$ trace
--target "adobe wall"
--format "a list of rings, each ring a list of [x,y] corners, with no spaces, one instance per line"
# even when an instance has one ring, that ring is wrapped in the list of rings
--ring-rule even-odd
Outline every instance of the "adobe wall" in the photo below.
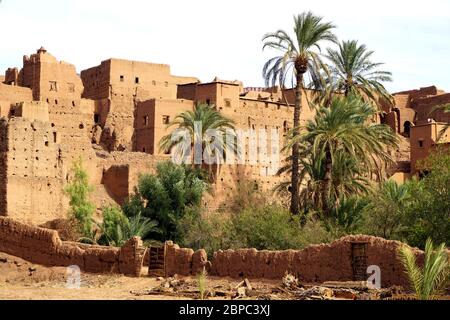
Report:
[[[159,141],[166,135],[173,131],[176,127],[167,128],[167,124],[172,121],[182,112],[193,110],[194,106],[193,101],[180,99],[172,100],[167,100],[153,99],[138,103],[135,122],[135,144],[134,151],[143,152],[156,155],[164,155],[164,152],[160,152],[159,147]]]
[[[134,192],[134,188],[138,185],[139,176],[148,173],[152,174],[156,172],[156,167],[159,162],[170,160],[169,156],[157,156],[139,152],[128,153],[122,152],[113,152],[109,153],[105,152],[97,152],[97,172],[96,177],[99,179],[93,182],[98,185],[103,184],[110,195],[116,202],[121,203],[132,193]]]
[[[450,122],[450,113],[446,113],[442,110],[438,110],[432,111],[436,106],[448,104],[450,103],[450,93],[445,93],[447,94],[443,94],[430,97],[421,98],[416,100],[412,103],[412,107],[417,113],[417,119],[419,124],[427,122],[427,119],[431,118],[438,122]]]
[[[138,276],[140,275],[145,253],[145,249],[142,245],[142,241],[138,238],[130,239],[124,246],[120,248],[93,246],[61,241],[58,235],[57,231],[29,226],[18,222],[10,218],[0,217],[0,251],[12,255],[19,257],[30,262],[47,266],[68,266],[75,265],[79,266],[82,271],[94,273],[111,273],[122,274],[130,276]]]
[[[59,153],[59,147],[53,138],[53,129],[48,122],[27,119],[19,117],[13,117],[8,121],[4,121],[1,126],[5,135],[2,141],[2,147],[0,151],[4,164],[2,168],[4,178],[1,182],[6,185],[5,197],[6,201],[3,205],[3,209],[10,216],[25,222],[43,223],[53,218],[63,217],[64,211],[63,183],[61,163],[58,159]]]
[[[381,283],[383,287],[398,285],[407,287],[409,282],[404,274],[404,270],[397,256],[397,249],[402,243],[369,236],[357,235],[359,236],[347,236],[329,244],[312,245],[302,250],[268,251],[259,251],[255,249],[228,250],[215,252],[209,264],[204,252],[181,248],[169,242],[166,245],[166,272],[169,277],[175,274],[186,275],[195,274],[205,266],[209,270],[209,274],[216,276],[239,278],[245,277],[251,278],[281,279],[286,271],[294,274],[303,282],[318,283],[326,281],[354,281],[354,275],[352,261],[352,243],[367,243],[367,266],[376,265],[381,268]],[[417,249],[413,249],[418,258],[418,262],[422,264],[423,252]]]

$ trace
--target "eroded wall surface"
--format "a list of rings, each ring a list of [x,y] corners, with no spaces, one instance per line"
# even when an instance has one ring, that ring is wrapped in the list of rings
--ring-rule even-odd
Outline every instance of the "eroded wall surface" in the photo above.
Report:
[[[186,275],[195,275],[205,267],[211,275],[226,277],[240,278],[244,277],[251,278],[281,279],[287,271],[295,275],[303,282],[316,283],[327,281],[350,281],[355,280],[355,257],[353,245],[365,244],[364,263],[366,267],[374,265],[379,267],[381,271],[381,285],[385,287],[396,285],[407,287],[409,283],[397,254],[399,246],[404,245],[400,242],[387,240],[376,237],[360,235],[356,236],[347,236],[329,244],[311,245],[302,250],[268,251],[259,251],[255,249],[225,250],[220,250],[214,253],[209,262],[203,249],[195,252],[191,249],[180,248],[172,243],[166,244],[166,272],[169,277],[175,274]],[[423,263],[423,252],[418,249],[412,248],[420,263]],[[365,281],[370,276],[366,274]]]
[[[58,235],[57,231],[30,226],[5,217],[0,217],[0,251],[19,257],[30,262],[47,266],[68,266],[77,265],[82,271],[94,273],[109,273],[123,274],[131,276],[140,276],[146,249],[142,245],[142,241],[138,238],[131,238],[122,248],[94,246],[61,241]]]

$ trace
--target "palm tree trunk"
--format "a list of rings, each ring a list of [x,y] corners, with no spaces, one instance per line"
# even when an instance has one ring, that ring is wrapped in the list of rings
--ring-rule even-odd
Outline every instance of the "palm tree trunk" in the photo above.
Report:
[[[322,205],[323,213],[327,216],[330,210],[329,205],[329,199],[331,182],[332,164],[331,154],[329,150],[330,149],[327,149],[325,155],[325,173],[323,181],[322,200]]]
[[[299,215],[299,146],[298,142],[294,142],[292,149],[292,165],[291,188],[291,203],[290,210],[293,215]],[[300,116],[302,105],[302,97],[303,77],[303,73],[297,71],[296,84],[296,94],[294,110],[294,117],[293,122],[294,132],[294,137],[299,135]],[[293,140],[296,141],[297,139]]]

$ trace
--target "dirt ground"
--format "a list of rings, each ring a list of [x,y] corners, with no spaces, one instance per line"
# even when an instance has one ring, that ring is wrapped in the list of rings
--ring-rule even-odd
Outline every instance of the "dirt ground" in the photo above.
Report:
[[[100,275],[81,273],[81,279],[80,287],[72,290],[68,285],[67,279],[69,275],[66,267],[46,267],[33,264],[16,257],[0,253],[0,300],[163,300],[198,299],[200,295],[197,277],[174,277],[166,279],[146,276],[147,270],[143,269],[143,276],[135,278],[118,275]],[[248,280],[225,278],[207,277],[205,291],[208,299],[221,300],[239,299],[278,300],[365,300],[380,299],[409,300],[415,297],[409,293],[405,293],[402,287],[393,287],[379,290],[357,289],[361,282],[332,283],[318,285],[299,283],[295,277],[290,275],[278,280]],[[446,295],[438,298],[448,300],[450,296]]]
[[[46,267],[32,264],[19,258],[0,253],[0,300],[61,300],[117,300],[164,300],[189,299],[189,297],[163,294],[153,295],[145,294],[151,289],[159,286],[163,282],[155,277],[144,276],[139,278],[128,277],[117,275],[107,275],[81,274],[81,289],[71,289],[66,287],[67,281],[67,269],[59,267]],[[208,277],[208,287],[235,287],[241,280]],[[252,284],[269,288],[277,285],[280,281],[252,281]],[[183,277],[183,281],[195,283],[196,279],[192,277]],[[218,297],[214,299],[224,299],[227,297]]]

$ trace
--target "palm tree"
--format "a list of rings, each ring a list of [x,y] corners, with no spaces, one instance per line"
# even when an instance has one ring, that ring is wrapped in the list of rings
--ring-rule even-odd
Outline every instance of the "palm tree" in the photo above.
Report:
[[[301,135],[291,135],[287,147],[296,143],[305,147],[305,154],[311,153],[316,160],[320,161],[320,167],[323,171],[323,177],[320,184],[321,208],[325,214],[329,213],[330,204],[335,201],[334,206],[339,198],[332,194],[334,182],[333,176],[337,174],[339,159],[341,164],[345,158],[351,161],[339,170],[349,170],[351,164],[356,165],[351,171],[369,175],[375,174],[382,178],[384,165],[393,161],[388,151],[388,147],[397,148],[398,139],[393,131],[386,125],[373,123],[369,121],[376,112],[371,105],[354,96],[347,97],[334,97],[329,107],[322,106],[317,109],[313,120],[308,121]]]
[[[336,93],[342,93],[346,96],[353,94],[361,97],[366,101],[370,101],[377,105],[380,97],[390,102],[394,99],[387,91],[381,82],[392,81],[391,73],[387,71],[382,71],[377,69],[384,63],[375,63],[370,60],[374,52],[367,49],[364,44],[360,44],[355,40],[351,41],[342,41],[339,45],[338,50],[328,48],[326,57],[331,64],[328,67],[331,73],[330,79],[328,79],[329,85],[325,92],[329,95]]]
[[[416,256],[408,246],[401,246],[399,249],[400,260],[404,267],[407,275],[416,294],[418,299],[425,300],[433,299],[437,295],[447,288],[446,287],[450,279],[450,265],[447,251],[444,243],[435,249],[430,238],[426,242],[424,257],[424,265],[421,269],[416,262]]]
[[[173,150],[177,159],[194,164],[198,169],[204,162],[209,165],[210,170],[213,163],[219,166],[224,160],[228,151],[237,154],[238,150],[235,132],[234,121],[225,117],[212,106],[205,104],[200,104],[195,106],[193,111],[185,111],[178,115],[167,127],[176,126],[176,129],[169,134],[163,137],[159,142],[160,150],[165,152]],[[203,150],[211,158],[209,159],[203,159]],[[218,135],[221,138],[217,139]]]
[[[314,49],[320,50],[320,44],[324,41],[328,41],[337,42],[336,36],[331,31],[336,27],[332,24],[327,22],[322,22],[322,17],[319,17],[310,12],[305,12],[294,17],[294,38],[290,37],[287,32],[280,30],[264,35],[263,40],[264,44],[262,49],[269,48],[274,49],[281,52],[281,55],[273,57],[266,62],[263,69],[263,75],[267,86],[274,86],[278,83],[283,89],[289,77],[295,85],[295,99],[293,125],[294,129],[294,135],[298,135],[299,122],[302,105],[302,91],[304,87],[304,76],[308,71],[313,81],[317,81],[318,70],[324,67],[319,55]],[[299,214],[299,199],[298,190],[299,146],[296,141],[292,146],[291,204],[290,209],[293,214]]]
[[[299,198],[303,206],[303,211],[307,212],[310,210],[320,210],[323,206],[323,199],[327,197],[322,195],[325,172],[325,168],[324,155],[320,153],[316,154],[312,153],[307,146],[301,145],[299,172]],[[337,205],[355,195],[367,194],[370,188],[370,181],[366,176],[366,171],[353,159],[349,158],[346,153],[339,152],[336,156],[332,165],[332,181],[330,187],[330,196],[333,201]],[[283,194],[285,189],[289,186],[290,182],[282,182],[276,186],[275,191]],[[291,166],[288,164],[280,168],[278,174],[291,173]]]

